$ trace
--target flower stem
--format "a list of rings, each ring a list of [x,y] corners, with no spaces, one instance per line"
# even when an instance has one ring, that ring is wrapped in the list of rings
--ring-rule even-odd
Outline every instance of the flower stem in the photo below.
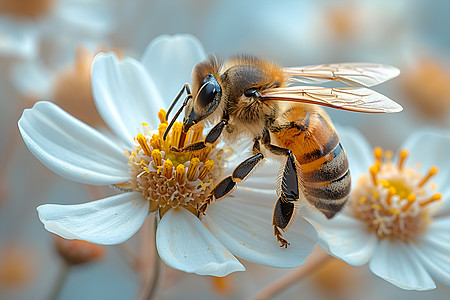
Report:
[[[140,294],[138,299],[143,300],[148,300],[155,299],[161,272],[161,261],[157,251],[156,244],[157,219],[155,215],[154,221],[153,232],[154,247],[153,260],[153,264],[151,265],[152,271],[152,275],[149,281],[142,292]]]
[[[61,266],[58,274],[56,280],[56,282],[51,293],[51,296],[48,298],[51,300],[56,300],[58,299],[67,279],[71,266],[68,264],[64,262]]]
[[[320,249],[322,251],[316,255],[312,255],[310,259],[303,265],[297,268],[293,271],[289,273],[285,276],[269,285],[267,287],[260,291],[253,297],[250,299],[258,300],[267,299],[271,299],[281,292],[285,291],[289,287],[300,280],[316,271],[320,267],[333,260],[329,255]]]

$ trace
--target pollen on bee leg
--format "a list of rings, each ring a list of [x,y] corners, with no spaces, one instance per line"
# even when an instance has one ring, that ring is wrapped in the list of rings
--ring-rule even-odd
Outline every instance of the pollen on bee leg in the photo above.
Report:
[[[143,134],[139,133],[136,138],[137,140],[137,141],[146,155],[151,156],[151,152],[149,147],[146,141],[146,137]]]
[[[161,152],[157,149],[154,149],[152,152],[151,157],[152,157],[154,162],[157,167],[158,167],[162,165],[162,156]]]
[[[407,150],[403,149],[402,151],[401,149],[399,156],[400,156],[399,158],[398,169],[401,170],[402,170],[404,163],[409,154],[409,152]]]
[[[160,109],[158,113],[158,117],[160,121],[160,123],[164,123],[166,124],[168,123],[166,119],[167,113],[164,109]]]
[[[431,177],[438,173],[439,169],[436,167],[434,166],[430,168],[428,174],[422,179],[418,185],[418,187],[422,187]]]
[[[203,180],[209,171],[211,171],[214,166],[214,162],[211,160],[207,160],[209,161],[206,161],[203,167],[200,171],[200,173],[198,177],[201,180]]]
[[[428,199],[429,200],[424,201],[419,204],[421,207],[425,206],[433,202],[440,200],[442,197],[443,196],[439,193],[436,194],[432,195],[433,196]]]
[[[168,179],[170,179],[172,178],[173,168],[173,164],[171,160],[166,160],[163,165],[163,169],[162,174],[164,176]]]
[[[195,175],[197,170],[200,163],[200,160],[197,158],[195,157],[191,159],[190,162],[187,173],[186,178],[190,181],[194,180]]]

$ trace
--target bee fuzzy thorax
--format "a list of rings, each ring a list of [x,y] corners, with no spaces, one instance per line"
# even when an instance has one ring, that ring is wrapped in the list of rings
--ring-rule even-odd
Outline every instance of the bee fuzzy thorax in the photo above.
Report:
[[[172,147],[178,147],[182,131],[182,124],[178,122],[174,124],[165,141],[162,137],[168,125],[165,119],[166,112],[162,109],[159,114],[161,122],[157,131],[150,132],[147,124],[143,123],[143,132],[138,134],[135,138],[137,146],[130,154],[129,161],[131,176],[131,189],[142,193],[145,199],[150,201],[150,212],[158,210],[161,218],[169,209],[181,206],[198,216],[198,208],[205,202],[208,195],[219,177],[224,164],[222,157],[224,151],[216,147],[217,143],[195,152],[181,152],[171,151]],[[193,143],[203,139],[203,127],[195,126],[188,131],[185,143]]]
[[[374,165],[370,167],[368,173],[360,177],[352,194],[350,207],[355,216],[366,223],[369,229],[375,232],[379,238],[390,238],[406,242],[413,241],[420,235],[426,232],[428,226],[431,222],[432,205],[441,200],[441,195],[435,191],[436,185],[430,180],[438,171],[437,167],[431,167],[427,174],[423,174],[412,168],[406,168],[404,164],[409,152],[405,150],[400,151],[398,164],[392,161],[390,152],[383,153],[382,148],[375,148],[374,155],[376,160]]]

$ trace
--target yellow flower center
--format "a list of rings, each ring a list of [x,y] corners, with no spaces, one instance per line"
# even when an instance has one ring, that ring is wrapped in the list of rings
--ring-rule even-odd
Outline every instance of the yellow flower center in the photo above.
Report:
[[[410,241],[426,231],[428,225],[431,221],[429,216],[430,204],[440,200],[442,195],[435,193],[436,185],[429,179],[438,172],[438,167],[431,167],[425,176],[413,168],[404,168],[404,163],[408,155],[407,150],[401,150],[398,164],[392,163],[390,151],[384,154],[381,148],[374,148],[375,164],[369,168],[369,174],[362,175],[353,191],[350,204],[353,214],[368,225],[369,229],[375,232],[379,238],[391,238],[403,241]]]
[[[138,145],[130,154],[129,162],[131,173],[130,189],[143,193],[144,198],[150,201],[150,212],[158,210],[161,217],[171,208],[182,206],[198,216],[198,209],[203,203],[219,177],[223,167],[222,155],[224,151],[216,147],[217,143],[195,152],[182,152],[172,151],[172,147],[182,147],[186,144],[194,143],[203,139],[203,127],[199,125],[194,127],[186,133],[186,138],[182,137],[182,124],[176,121],[166,139],[162,138],[168,125],[165,118],[166,112],[161,109],[159,113],[160,123],[158,130],[151,133],[147,124],[143,123],[143,132],[134,137]]]

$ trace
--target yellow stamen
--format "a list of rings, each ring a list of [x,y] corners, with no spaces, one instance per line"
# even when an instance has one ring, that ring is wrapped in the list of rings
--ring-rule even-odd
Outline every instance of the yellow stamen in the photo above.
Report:
[[[182,124],[179,122],[175,122],[173,125],[171,132],[171,145],[177,147],[178,147],[179,142],[181,134],[182,128]]]
[[[389,209],[389,212],[392,214],[398,215],[400,211],[397,209]]]
[[[209,171],[211,171],[214,166],[214,162],[211,160],[207,160],[209,161],[206,161],[203,167],[200,172],[199,177],[200,180],[203,180]]]
[[[387,150],[386,152],[385,150],[384,156],[386,160],[391,160],[394,154],[393,153],[391,150]]]
[[[161,150],[162,148],[162,140],[160,136],[159,135],[153,134],[152,139],[151,137],[150,145],[154,148],[152,149],[157,149]]]
[[[200,161],[199,159],[194,157],[190,160],[190,164],[188,168],[187,174],[187,178],[190,182],[191,181],[193,180],[198,167],[200,163]]]
[[[184,183],[185,173],[185,166],[182,164],[178,164],[178,166],[176,168],[176,176],[175,178],[176,180],[179,184],[183,184]]]
[[[373,209],[378,210],[382,210],[382,209],[381,205],[375,204],[374,204],[370,207]]]
[[[383,151],[381,147],[376,147],[375,149],[374,147],[373,153],[375,157],[376,161],[381,163],[381,160],[383,155]]]
[[[162,175],[166,177],[168,179],[172,178],[173,166],[173,164],[171,160],[166,160],[164,163],[163,167],[163,171]]]
[[[161,123],[158,128],[159,135],[162,140],[164,133],[165,132],[168,125],[169,124],[163,123]]]
[[[152,152],[152,157],[154,162],[157,167],[162,165],[162,155],[160,151],[161,150],[155,149]]]
[[[366,202],[367,201],[367,197],[361,197],[359,200],[359,204],[362,204]]]
[[[374,185],[376,186],[377,184],[376,176],[379,171],[379,167],[375,165],[375,166],[370,167],[369,172],[370,170],[371,177]]]
[[[416,199],[416,198],[415,194],[412,194],[408,195],[407,201],[408,201],[404,207],[402,209],[403,212],[406,212],[412,204]]]
[[[392,186],[388,188],[388,194],[386,200],[387,205],[391,206],[390,205],[392,204],[391,197],[396,194],[396,190],[395,187]]]
[[[407,150],[403,149],[402,151],[401,149],[399,156],[400,154],[399,160],[400,158],[398,165],[398,169],[402,171],[403,165],[406,159],[409,154],[409,152]]]
[[[166,124],[168,123],[166,119],[166,115],[167,115],[166,111],[164,109],[160,109],[160,111],[158,113],[158,117],[160,121],[160,123],[164,123]]]
[[[432,176],[436,174],[439,170],[437,167],[433,166],[434,167],[431,167],[428,173],[422,180],[418,185],[418,187],[422,187]]]
[[[147,127],[150,125],[148,123],[144,122],[142,124],[143,127]]]
[[[442,197],[442,195],[438,193],[436,194],[435,194],[429,199],[425,201],[420,203],[419,205],[422,207],[427,205],[433,202],[440,200]]]
[[[146,140],[145,136],[140,133],[137,136],[137,141],[140,145],[142,149],[146,155],[151,156],[151,152],[149,147],[146,141]]]
[[[199,141],[201,139],[203,131],[203,126],[199,125],[196,125],[193,130],[192,133],[191,143],[193,143]]]

